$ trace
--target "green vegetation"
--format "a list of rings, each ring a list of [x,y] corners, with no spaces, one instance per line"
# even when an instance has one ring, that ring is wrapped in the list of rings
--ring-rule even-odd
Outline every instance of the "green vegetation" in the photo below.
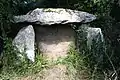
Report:
[[[68,56],[65,58],[58,59],[57,64],[62,64],[66,65],[68,70],[67,74],[68,74],[71,80],[77,80],[81,79],[81,80],[85,78],[87,78],[87,80],[91,77],[89,76],[90,74],[89,75],[90,69],[88,67],[87,63],[86,65],[87,62],[85,60],[85,56],[81,55],[83,54],[78,54],[78,53],[72,46],[68,53]]]
[[[17,55],[18,51],[15,51],[13,48],[12,43],[11,45],[12,41],[12,40],[8,38],[7,38],[5,42],[6,45],[4,47],[5,49],[3,53],[3,58],[1,59],[0,68],[0,80],[8,80],[8,79],[12,80],[12,78],[17,77],[28,75],[34,74],[41,71],[42,70],[47,67],[47,62],[40,53],[40,52],[36,50],[36,56],[35,61],[34,63],[30,62],[25,58],[26,59],[21,61],[24,61],[19,64],[16,64],[16,62],[20,62],[19,59],[18,60],[16,53]]]
[[[89,62],[91,62],[87,60],[88,58],[88,56],[83,56],[85,55],[81,54],[77,51],[76,51],[74,46],[71,46],[69,52],[68,51],[68,56],[64,58],[60,58],[56,61],[52,62],[54,61],[49,61],[45,60],[45,56],[44,58],[41,54],[40,56],[39,50],[38,52],[36,48],[36,62],[34,63],[32,63],[27,60],[23,61],[22,64],[17,65],[12,62],[16,60],[16,55],[15,55],[17,51],[13,50],[11,45],[11,41],[12,40],[8,39],[10,41],[6,41],[9,42],[6,48],[5,52],[2,53],[8,53],[2,57],[4,57],[1,64],[2,66],[0,74],[0,80],[4,80],[8,79],[12,80],[16,78],[17,77],[21,77],[28,76],[36,74],[40,72],[44,69],[49,69],[50,66],[59,65],[57,64],[62,64],[67,66],[67,74],[71,80],[103,80],[104,76],[103,74],[96,70],[97,69],[95,65],[94,68],[94,70],[91,68]],[[7,51],[9,52],[6,52]]]
[[[72,75],[80,77],[79,76],[79,71],[83,70],[83,74],[85,70],[85,72],[88,76],[88,80],[92,79],[93,80],[104,80],[100,78],[110,77],[109,78],[108,80],[112,79],[113,80],[116,78],[118,78],[120,74],[119,65],[120,67],[120,49],[119,51],[120,45],[119,39],[120,31],[120,14],[119,16],[120,6],[118,5],[118,1],[120,0],[0,0],[0,36],[4,41],[4,46],[3,57],[1,58],[0,65],[0,78],[3,79],[8,79],[12,76],[22,75],[26,75],[28,73],[35,73],[39,71],[37,70],[41,70],[46,67],[48,66],[47,61],[44,60],[43,57],[37,53],[35,53],[39,55],[36,56],[36,62],[34,63],[27,62],[23,62],[23,64],[16,66],[13,61],[14,61],[18,60],[15,58],[17,51],[13,50],[12,44],[11,43],[12,39],[7,35],[10,34],[12,32],[11,27],[12,23],[11,23],[13,15],[24,14],[30,10],[34,9],[38,7],[54,7],[54,8],[58,7],[67,8],[85,11],[96,15],[97,16],[97,20],[92,23],[90,23],[90,26],[94,27],[98,27],[102,29],[105,39],[105,46],[104,63],[100,66],[98,66],[98,63],[94,61],[94,57],[91,55],[85,55],[81,52],[71,49],[69,53],[69,56],[63,60],[58,60],[57,64],[58,63],[66,64],[71,73],[75,70],[75,74],[73,73]],[[88,54],[88,50],[84,47],[84,51],[86,49],[85,53]],[[84,35],[78,35],[79,37]],[[82,44],[83,47],[85,44]],[[98,78],[95,77],[98,76]],[[24,2],[26,1],[27,3]]]
[[[68,56],[65,58],[61,58],[57,60],[56,64],[62,64],[66,65],[68,70],[67,74],[68,74],[71,80],[104,80],[104,76],[101,72],[101,70],[100,72],[96,65],[92,66],[93,67],[92,69],[90,64],[91,62],[92,61],[88,60],[90,56],[86,56],[82,54],[76,50],[75,51],[75,47],[71,46],[70,51],[69,49]]]

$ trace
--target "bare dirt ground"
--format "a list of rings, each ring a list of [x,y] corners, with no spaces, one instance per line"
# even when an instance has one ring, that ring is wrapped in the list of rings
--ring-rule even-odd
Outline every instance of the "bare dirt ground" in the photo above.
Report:
[[[53,66],[48,69],[44,69],[44,70],[38,73],[31,76],[20,77],[15,79],[16,80],[70,80],[68,77],[67,73],[66,75],[66,66],[62,65],[55,65],[57,66]]]
[[[43,79],[41,80],[69,80],[68,77],[68,75],[66,73],[67,69],[66,71],[66,66],[62,65],[59,65],[55,66],[47,70],[46,69],[43,75]]]

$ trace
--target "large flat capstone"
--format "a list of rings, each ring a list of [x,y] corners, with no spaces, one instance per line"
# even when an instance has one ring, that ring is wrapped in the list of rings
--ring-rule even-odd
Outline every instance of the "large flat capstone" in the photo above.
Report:
[[[86,12],[74,10],[59,8],[54,9],[56,8],[37,8],[37,9],[30,11],[25,15],[15,16],[14,17],[14,21],[15,23],[24,22],[34,23],[36,24],[45,25],[60,24],[75,23],[85,23],[90,22],[96,19],[96,17],[92,14]]]

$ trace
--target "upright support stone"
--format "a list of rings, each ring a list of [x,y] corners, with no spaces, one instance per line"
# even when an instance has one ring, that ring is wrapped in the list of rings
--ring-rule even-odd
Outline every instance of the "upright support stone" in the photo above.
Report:
[[[13,45],[15,46],[15,50],[17,47],[17,50],[21,53],[26,53],[23,55],[21,54],[17,54],[17,56],[21,58],[24,57],[25,57],[25,55],[26,55],[29,60],[33,62],[35,61],[35,54],[34,50],[36,49],[34,49],[35,35],[34,30],[32,26],[33,25],[29,25],[29,26],[23,28],[19,31],[17,35],[13,41]]]
[[[104,44],[104,40],[102,32],[100,28],[93,28],[88,26],[90,25],[84,24],[80,26],[77,26],[80,28],[77,30],[77,34],[78,40],[77,41],[78,47],[80,51],[81,52],[82,52],[86,55],[90,55],[86,53],[88,53],[92,54],[92,57],[94,57],[94,61],[97,62],[101,62],[99,63],[103,62],[103,56],[105,52],[103,51],[105,51]]]
[[[92,52],[94,57],[96,58],[96,62],[103,62],[103,58],[104,52],[105,51],[104,48],[104,40],[102,32],[100,28],[95,28],[89,27],[87,31],[88,31],[87,38],[87,43],[88,49]]]

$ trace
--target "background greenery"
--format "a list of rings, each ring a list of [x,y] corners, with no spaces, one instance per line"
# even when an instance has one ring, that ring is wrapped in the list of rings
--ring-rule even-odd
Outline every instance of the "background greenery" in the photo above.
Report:
[[[3,51],[5,55],[4,57],[6,57],[6,53],[8,55],[11,50],[10,45],[8,38],[11,37],[7,35],[11,34],[12,30],[11,31],[12,24],[11,22],[13,14],[14,15],[19,15],[27,13],[29,11],[34,9],[38,7],[43,7],[48,8],[46,7],[61,8],[68,8],[72,9],[85,11],[93,14],[97,16],[97,20],[92,23],[90,23],[90,26],[94,27],[98,27],[101,28],[104,35],[105,41],[105,51],[106,53],[104,59],[104,64],[102,65],[102,69],[101,67],[97,67],[98,71],[101,70],[101,73],[103,73],[105,77],[110,77],[112,80],[119,76],[120,70],[119,66],[120,66],[120,45],[119,38],[120,40],[120,11],[119,0],[0,0],[0,36],[3,38],[0,38],[1,41],[4,42],[4,50],[6,51]],[[90,65],[92,69],[95,69],[96,67],[95,65],[98,63],[94,62],[94,59],[90,62],[92,60],[88,57],[93,56],[91,55],[87,57],[86,58],[86,62],[87,60],[89,64],[90,63],[92,63],[92,65]],[[112,74],[116,73],[115,74],[115,75]],[[80,36],[79,34],[78,36]],[[91,73],[93,73],[92,71]],[[7,65],[7,62],[6,63]]]

